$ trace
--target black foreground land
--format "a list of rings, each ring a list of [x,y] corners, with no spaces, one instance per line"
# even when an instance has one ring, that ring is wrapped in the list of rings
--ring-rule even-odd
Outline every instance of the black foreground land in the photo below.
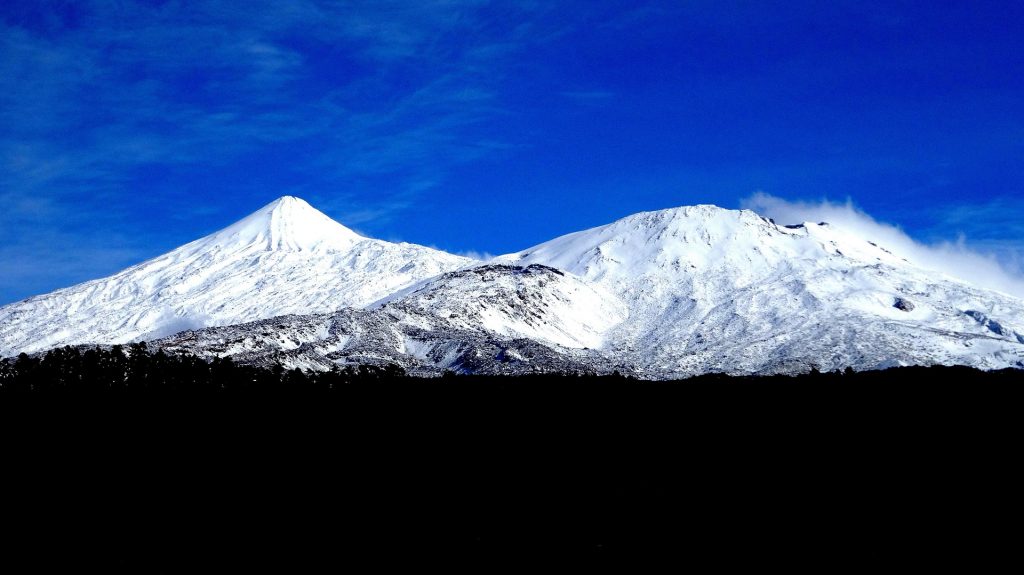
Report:
[[[71,565],[137,572],[178,572],[208,568],[348,569],[368,558],[382,566],[404,563],[489,569],[522,562],[537,567],[540,555],[603,562],[622,557],[632,565],[659,554],[677,568],[717,566],[917,566],[930,562],[976,567],[1013,561],[1021,506],[1019,462],[1024,371],[982,372],[965,368],[906,368],[876,372],[761,378],[702,377],[680,382],[641,382],[619,377],[562,376],[406,378],[396,369],[367,367],[325,374],[258,369],[116,348],[90,351],[66,350],[0,364],[0,413],[5,443],[3,563],[43,567]]]

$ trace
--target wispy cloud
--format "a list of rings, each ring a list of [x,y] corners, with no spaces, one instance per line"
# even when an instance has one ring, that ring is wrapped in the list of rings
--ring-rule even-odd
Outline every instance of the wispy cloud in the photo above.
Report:
[[[291,154],[288,168],[300,180],[316,182],[302,193],[355,226],[408,208],[417,196],[443,180],[451,167],[509,149],[513,145],[470,129],[506,113],[501,95],[514,54],[551,33],[532,24],[531,17],[546,10],[527,2],[498,8],[481,0],[336,2],[305,0],[229,3],[210,1],[159,4],[94,0],[74,3],[15,3],[0,10],[0,199],[7,208],[0,213],[1,263],[10,268],[17,254],[33,254],[41,262],[46,250],[65,249],[92,260],[130,263],[129,257],[145,252],[145,244],[129,233],[105,255],[100,244],[87,254],[76,249],[89,230],[134,225],[117,207],[127,198],[154,203],[183,203],[187,190],[134,190],[137,172],[150,166],[190,169],[225,164],[270,146],[290,146],[304,152]],[[65,275],[52,268],[29,271],[31,257],[16,265],[38,277]],[[399,183],[383,188],[373,186],[384,175]],[[48,234],[52,241],[43,247],[30,238]]]
[[[931,243],[913,238],[896,225],[878,221],[857,207],[851,199],[838,203],[823,199],[819,201],[792,201],[759,192],[742,200],[741,206],[785,224],[824,221],[853,231],[864,238],[877,243],[919,265],[986,287],[1024,298],[1024,277],[1020,265],[1024,242],[1011,245],[1004,243],[996,251],[991,244],[983,241],[976,242],[961,229],[950,225],[946,235]],[[954,221],[971,221],[970,229],[978,230],[991,223],[997,225],[1002,219],[993,206],[986,204],[949,211],[947,217]],[[1005,224],[1018,225],[1019,212],[1005,216]],[[989,221],[976,217],[992,216]]]
[[[456,256],[457,255],[480,261],[488,261],[493,259],[497,256],[488,252],[484,252],[472,250],[467,251],[456,252]]]
[[[144,260],[144,252],[132,247],[125,237],[113,232],[101,240],[78,234],[66,233],[56,230],[37,230],[15,242],[0,244],[0,260],[3,264],[3,272],[0,276],[0,293],[37,293],[51,288],[53,270],[59,270],[70,284],[93,279],[98,273],[105,274],[114,273],[129,263]],[[53,246],[76,244],[75,250],[60,250]]]
[[[938,225],[948,229],[955,229],[969,235],[975,240],[1010,237],[1024,238],[1024,219],[1020,218],[1024,211],[1024,198],[1017,196],[1005,196],[978,203],[955,203],[944,206],[940,209],[933,209],[933,217],[938,221]]]

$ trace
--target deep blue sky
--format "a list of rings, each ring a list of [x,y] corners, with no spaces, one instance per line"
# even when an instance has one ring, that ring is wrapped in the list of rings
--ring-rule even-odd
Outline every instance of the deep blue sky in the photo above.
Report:
[[[370,236],[425,244],[456,252],[505,253],[635,212],[701,202],[736,208],[757,190],[791,200],[846,199],[928,243],[964,237],[970,246],[1019,262],[1024,230],[1024,2],[726,2],[594,2],[374,1],[170,2],[6,0],[0,11],[0,304],[107,274],[221,228],[282,194],[301,196],[336,219]]]

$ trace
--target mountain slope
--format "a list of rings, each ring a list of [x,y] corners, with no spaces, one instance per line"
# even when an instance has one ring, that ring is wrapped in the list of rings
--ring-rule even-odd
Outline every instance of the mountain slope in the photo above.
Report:
[[[344,309],[334,313],[280,317],[246,324],[187,331],[151,343],[171,353],[185,352],[207,358],[229,356],[242,363],[268,366],[279,362],[287,368],[323,369],[352,364],[397,364],[414,374],[435,375],[447,370],[472,373],[513,374],[536,372],[630,372],[626,367],[615,364],[587,346],[600,344],[598,335],[625,318],[625,309],[614,297],[556,269],[535,265],[526,268],[506,265],[485,265],[448,273],[427,282],[411,292],[367,310]]]
[[[362,237],[296,198],[284,196],[225,229],[106,278],[90,281],[0,308],[0,356],[34,351],[71,343],[113,343],[155,338],[190,328],[234,324],[286,314],[330,312],[345,307],[361,307],[430,277],[471,264],[475,261],[408,243],[394,243]]]
[[[447,273],[387,297],[356,321],[346,316],[346,329],[325,328],[325,318],[290,321],[313,321],[317,329],[289,327],[254,334],[239,326],[179,335],[160,344],[206,356],[241,350],[239,360],[320,368],[357,361],[392,361],[421,374],[444,370],[509,373],[562,369],[603,372],[617,370],[659,380],[710,372],[747,373],[789,373],[850,368],[861,370],[908,364],[965,364],[988,369],[1024,365],[1024,305],[1019,300],[925,270],[880,246],[823,223],[783,227],[752,213],[697,206],[635,215],[606,226],[566,236],[482,266]],[[522,342],[533,342],[528,353],[521,348]]]
[[[148,338],[169,351],[188,351],[204,357],[231,356],[245,363],[324,369],[350,363],[397,363],[416,373],[435,374],[447,369],[463,372],[514,373],[557,370],[632,373],[655,380],[703,373],[786,373],[853,368],[861,370],[913,364],[958,364],[984,368],[1024,367],[1024,301],[928,270],[876,243],[823,222],[781,226],[750,211],[693,206],[636,214],[601,227],[570,234],[485,264],[422,247],[363,238],[296,199],[283,198],[224,230],[119,274],[0,308],[0,356],[70,343],[109,343]]]
[[[1024,302],[1003,294],[981,289],[917,266],[881,246],[823,223],[780,226],[750,211],[725,210],[714,206],[692,206],[633,215],[608,225],[564,236],[515,254],[499,257],[495,261],[519,265],[541,264],[560,268],[616,295],[629,307],[629,318],[606,333],[603,352],[632,361],[653,377],[684,376],[702,372],[765,373],[841,369],[847,366],[863,369],[904,364],[958,363],[987,368],[1017,366],[1024,360]]]
[[[567,348],[596,348],[604,346],[603,335],[626,318],[627,309],[614,295],[554,268],[534,264],[527,267],[503,265],[485,265],[447,273],[426,282],[413,291],[383,304],[382,308],[402,324],[423,325],[429,322],[440,323],[450,329],[479,330],[503,337],[530,339]]]

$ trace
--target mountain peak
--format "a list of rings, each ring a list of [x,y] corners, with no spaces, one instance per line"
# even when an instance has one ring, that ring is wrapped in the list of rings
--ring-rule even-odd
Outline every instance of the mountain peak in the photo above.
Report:
[[[310,210],[320,213],[319,211],[312,207],[309,203],[302,199],[294,196],[285,195],[276,199],[272,202],[263,207],[265,209],[276,210],[287,209]]]
[[[624,217],[609,225],[613,226],[618,224],[639,222],[649,224],[660,222],[681,221],[689,221],[696,225],[703,225],[715,220],[726,222],[734,222],[762,220],[766,220],[750,210],[738,210],[725,208],[711,204],[692,205],[675,207],[652,211],[641,212]]]
[[[299,198],[287,196],[277,199],[222,230],[114,274],[0,308],[0,357],[74,344],[119,343],[159,337],[187,329],[240,323],[291,314],[326,313],[349,307],[363,307],[427,279],[472,264],[472,260],[414,244],[400,244],[365,238],[328,217]]]
[[[565,235],[521,252],[500,257],[500,261],[511,262],[543,263],[591,279],[602,277],[613,270],[616,277],[643,275],[652,266],[668,265],[674,269],[699,269],[729,250],[725,246],[737,244],[752,248],[760,236],[775,228],[769,221],[748,210],[732,210],[709,204],[702,204],[641,212],[624,217],[609,224]]]
[[[212,242],[222,247],[245,247],[257,245],[269,251],[299,251],[344,250],[364,238],[321,212],[302,199],[292,196],[283,196],[209,237]]]

